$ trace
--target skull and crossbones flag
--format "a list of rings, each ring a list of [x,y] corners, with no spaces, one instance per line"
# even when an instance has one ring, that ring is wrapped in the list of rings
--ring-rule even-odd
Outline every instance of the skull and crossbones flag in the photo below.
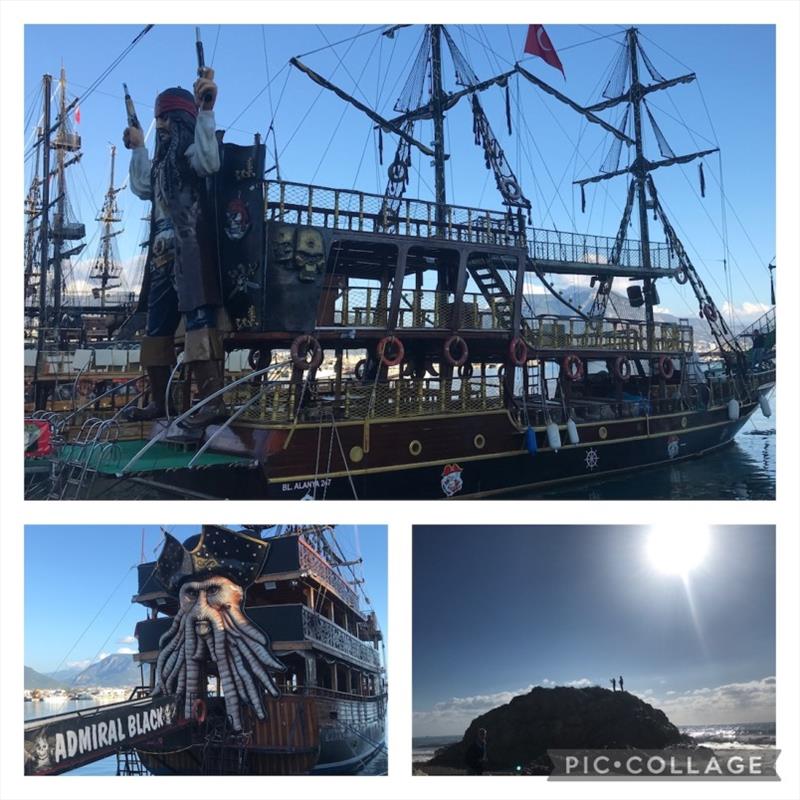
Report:
[[[529,25],[526,39],[524,47],[524,52],[541,58],[548,64],[560,70],[565,78],[563,66],[557,54],[547,33],[542,25]]]

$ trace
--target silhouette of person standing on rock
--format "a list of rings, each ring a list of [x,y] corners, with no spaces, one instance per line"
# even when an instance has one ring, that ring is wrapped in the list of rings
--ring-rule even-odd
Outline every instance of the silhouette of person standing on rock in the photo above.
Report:
[[[624,692],[624,687],[623,678],[621,674],[619,677],[619,685],[621,693],[623,690]]]
[[[480,728],[477,733],[477,737],[467,749],[465,756],[465,762],[467,766],[467,774],[474,775],[482,775],[488,761],[487,752],[487,732],[485,728]]]
[[[610,681],[612,685],[612,691],[616,692],[616,680],[615,678],[611,678]]]

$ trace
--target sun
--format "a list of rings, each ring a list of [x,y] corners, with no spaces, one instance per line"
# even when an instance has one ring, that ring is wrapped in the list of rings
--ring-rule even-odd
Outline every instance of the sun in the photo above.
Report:
[[[665,574],[678,575],[685,578],[705,560],[710,549],[711,539],[709,530],[702,526],[690,526],[685,528],[660,526],[651,528],[647,537],[646,548],[647,555],[654,568]]]

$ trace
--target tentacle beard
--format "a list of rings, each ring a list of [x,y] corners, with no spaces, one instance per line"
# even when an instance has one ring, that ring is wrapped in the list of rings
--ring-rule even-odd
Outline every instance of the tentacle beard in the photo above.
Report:
[[[154,695],[175,693],[184,705],[184,717],[190,717],[192,702],[200,696],[204,672],[200,664],[211,660],[216,663],[227,711],[235,730],[242,730],[242,704],[252,707],[258,719],[265,719],[264,690],[276,698],[280,693],[270,673],[285,670],[285,666],[270,653],[268,638],[243,614],[243,588],[228,578],[217,576],[205,580],[185,583],[179,593],[180,608],[167,632],[163,634],[159,642],[160,653],[157,660]]]

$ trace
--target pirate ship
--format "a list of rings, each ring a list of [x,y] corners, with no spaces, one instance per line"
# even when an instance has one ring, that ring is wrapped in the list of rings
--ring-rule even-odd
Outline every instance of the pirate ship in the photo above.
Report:
[[[216,180],[217,232],[224,296],[234,326],[226,345],[252,368],[203,403],[225,399],[229,419],[190,441],[179,424],[193,412],[191,378],[179,365],[170,384],[180,405],[176,414],[145,429],[112,422],[115,442],[97,447],[97,433],[67,445],[58,459],[52,496],[66,497],[77,472],[108,493],[133,484],[167,495],[203,497],[334,498],[437,498],[494,496],[700,456],[730,443],[757,407],[769,413],[767,395],[774,384],[774,365],[768,352],[732,331],[685,249],[656,187],[655,171],[709,157],[715,148],[677,155],[671,149],[647,102],[652,94],[694,81],[693,73],[665,79],[645,52],[635,27],[625,33],[602,100],[583,107],[518,64],[506,72],[480,80],[444,25],[429,25],[391,119],[377,113],[296,58],[290,63],[307,77],[363,112],[375,124],[381,153],[384,134],[398,139],[383,195],[265,178],[265,149],[258,136],[251,147],[223,144],[222,169]],[[542,229],[531,224],[535,213],[492,128],[480,98],[492,87],[507,88],[510,78],[517,75],[607,133],[611,144],[600,174],[576,180],[583,200],[588,186],[608,180],[627,181],[624,211],[615,237]],[[475,137],[500,194],[502,210],[459,206],[446,197],[445,113],[461,102],[470,103]],[[658,320],[658,280],[688,284],[715,345],[715,361],[697,359],[690,320]],[[433,201],[408,197],[412,153],[432,160],[435,187]],[[575,305],[557,287],[567,274],[589,280],[595,292],[589,304]],[[558,313],[541,313],[532,300],[532,284],[550,293]],[[446,91],[443,73],[445,47],[455,68],[457,89]],[[420,121],[430,121],[435,135],[430,147],[414,135]],[[662,156],[645,153],[644,125],[649,124]],[[621,115],[616,125],[602,117],[611,108]],[[638,239],[628,238],[634,221],[638,221]],[[765,323],[774,340],[774,313]],[[630,158],[620,166],[623,144]],[[96,433],[111,430],[93,421]],[[625,281],[623,296],[612,290]]]
[[[85,251],[86,225],[76,219],[76,210],[71,200],[69,170],[82,162],[82,140],[72,121],[80,119],[77,99],[69,100],[65,70],[63,66],[54,90],[58,108],[54,119],[51,111],[52,77],[45,74],[42,84],[43,109],[26,157],[31,162],[32,174],[25,202],[24,267],[25,320],[25,412],[69,412],[91,397],[102,394],[115,383],[118,390],[101,405],[109,409],[129,392],[120,392],[118,385],[139,377],[138,348],[135,342],[118,336],[122,323],[130,317],[136,295],[122,287],[122,266],[115,242],[122,217],[116,198],[123,188],[115,185],[116,146],[111,145],[109,183],[96,220],[99,225],[97,251],[84,277],[91,288],[84,291],[75,259]]]
[[[33,774],[56,774],[116,753],[118,774],[346,774],[360,771],[384,747],[387,692],[381,647],[382,639],[375,613],[362,607],[368,602],[357,570],[361,559],[346,559],[331,526],[249,526],[240,530],[205,525],[199,533],[182,544],[168,534],[158,561],[138,565],[138,590],[132,601],[146,608],[146,616],[135,627],[142,682],[129,701],[36,720],[26,725],[26,771]]]

